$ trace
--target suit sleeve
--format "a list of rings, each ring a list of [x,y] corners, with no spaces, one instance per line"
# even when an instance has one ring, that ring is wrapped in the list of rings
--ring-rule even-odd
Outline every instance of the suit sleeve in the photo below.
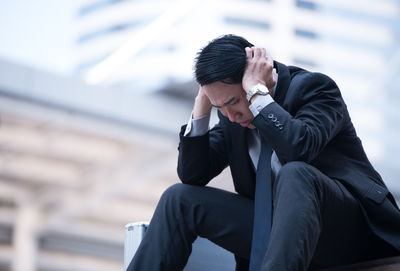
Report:
[[[204,186],[213,178],[219,174],[228,164],[227,160],[226,145],[223,132],[218,123],[215,127],[202,136],[188,137],[184,136],[186,125],[182,127],[180,134],[180,141],[178,149],[179,150],[177,171],[180,179],[183,183]]]
[[[322,74],[316,73],[309,73],[293,79],[285,98],[286,107],[290,108],[291,114],[277,103],[273,102],[262,109],[260,113],[253,120],[253,124],[258,128],[260,133],[276,152],[281,162],[299,161],[310,162],[321,152],[331,139],[337,135],[342,128],[345,106],[339,90],[336,84],[328,77]]]

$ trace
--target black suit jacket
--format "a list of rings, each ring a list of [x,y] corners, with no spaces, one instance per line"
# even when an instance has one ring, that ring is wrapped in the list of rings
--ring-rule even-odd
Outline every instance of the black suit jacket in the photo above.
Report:
[[[333,80],[323,74],[309,72],[300,68],[291,66],[288,67],[278,62],[274,63],[279,75],[273,102],[264,108],[252,122],[276,153],[282,164],[292,161],[303,161],[315,167],[331,178],[337,179],[345,185],[361,203],[363,211],[371,228],[377,235],[400,251],[400,212],[393,197],[389,192],[378,173],[374,169],[370,163],[364,151],[360,140],[357,136],[339,89]],[[178,174],[183,183],[198,185],[205,185],[226,167],[230,167],[235,189],[240,194],[250,198],[254,198],[255,180],[255,175],[248,152],[246,133],[248,129],[230,121],[219,113],[219,123],[204,136],[192,137],[183,137],[185,126],[181,130],[179,147]]]

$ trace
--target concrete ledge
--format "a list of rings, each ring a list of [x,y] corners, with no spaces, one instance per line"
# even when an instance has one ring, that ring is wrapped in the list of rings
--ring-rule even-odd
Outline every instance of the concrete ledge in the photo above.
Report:
[[[385,258],[377,260],[365,262],[344,266],[333,268],[324,269],[318,271],[399,271],[400,269],[400,256],[396,257]]]

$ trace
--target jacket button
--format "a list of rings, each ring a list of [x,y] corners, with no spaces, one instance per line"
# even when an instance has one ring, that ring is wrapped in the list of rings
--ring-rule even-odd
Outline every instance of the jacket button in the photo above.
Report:
[[[279,130],[282,130],[283,129],[283,125],[281,125],[280,127],[279,125]]]
[[[276,121],[277,123],[277,119],[278,118],[275,117],[271,118],[271,121],[275,123]]]
[[[274,114],[270,113],[269,115],[268,113],[268,118],[271,119],[274,117]]]
[[[283,126],[282,125],[278,120],[275,124],[276,128],[277,127]]]

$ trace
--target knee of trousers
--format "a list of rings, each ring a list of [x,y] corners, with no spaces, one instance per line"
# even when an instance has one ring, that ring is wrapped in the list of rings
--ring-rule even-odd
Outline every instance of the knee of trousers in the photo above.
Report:
[[[282,166],[275,180],[274,185],[274,191],[282,189],[299,191],[300,190],[314,190],[320,187],[320,179],[317,174],[318,170],[314,167],[304,162],[298,161],[292,161],[294,162],[289,162]]]
[[[167,207],[166,210],[181,210],[184,204],[185,205],[186,205],[191,202],[190,199],[190,195],[193,193],[194,187],[191,185],[180,183],[176,183],[167,188],[162,195],[158,204],[164,207]]]
[[[193,185],[178,183],[171,186],[164,191],[158,204],[156,209],[155,216],[165,217],[167,220],[169,219],[176,222],[182,219],[186,222],[180,224],[184,225],[189,231],[196,232],[196,226],[200,223],[202,215],[198,213],[200,208],[197,208],[199,204],[196,200],[196,194],[198,194],[199,189],[204,188]]]

